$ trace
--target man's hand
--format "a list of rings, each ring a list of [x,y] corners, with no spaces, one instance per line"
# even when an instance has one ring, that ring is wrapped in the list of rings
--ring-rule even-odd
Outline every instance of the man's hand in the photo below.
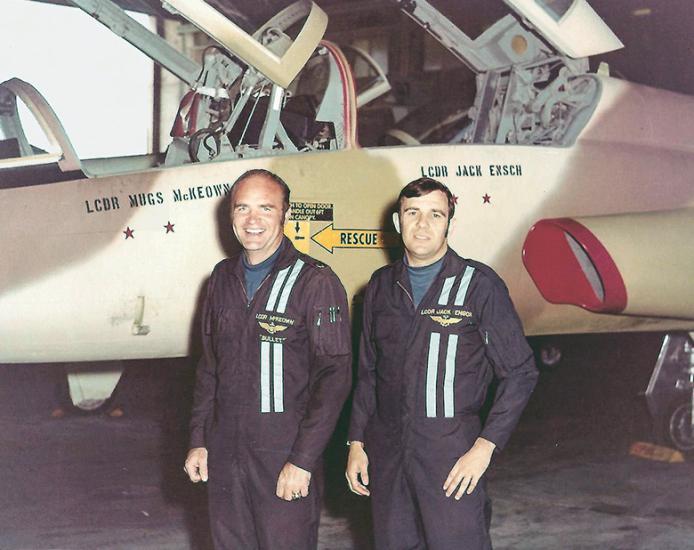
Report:
[[[350,490],[356,494],[369,497],[370,493],[366,486],[369,484],[368,469],[369,461],[362,442],[356,441],[350,442],[350,448],[348,456],[348,460],[345,474]]]
[[[207,448],[201,447],[190,449],[185,460],[184,470],[188,475],[191,481],[195,483],[200,481],[207,482],[208,480],[208,468],[207,464],[208,456]]]
[[[464,493],[471,494],[476,487],[480,479],[488,467],[491,459],[492,454],[495,448],[495,444],[483,438],[477,438],[476,442],[468,452],[461,456],[451,470],[444,484],[443,489],[446,493],[446,497],[449,497],[458,489],[454,499],[458,500],[462,497]]]
[[[276,489],[276,496],[287,501],[295,500],[299,498],[308,496],[311,473],[288,462],[283,467],[279,474]]]

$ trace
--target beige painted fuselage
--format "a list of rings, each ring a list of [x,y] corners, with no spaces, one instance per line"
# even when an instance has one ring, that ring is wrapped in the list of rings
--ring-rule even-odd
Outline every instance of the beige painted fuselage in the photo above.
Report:
[[[234,250],[224,199],[231,183],[245,170],[264,167],[281,175],[290,184],[296,218],[288,223],[286,232],[300,249],[334,267],[352,298],[360,293],[373,271],[397,255],[397,250],[380,248],[393,230],[389,218],[400,187],[424,174],[444,181],[458,197],[455,232],[450,235],[450,245],[462,255],[488,263],[505,279],[528,334],[687,329],[694,328],[694,292],[668,288],[672,277],[681,279],[682,258],[694,258],[692,238],[673,251],[665,238],[655,246],[653,242],[636,243],[638,258],[662,277],[662,311],[655,315],[611,315],[592,313],[575,306],[549,304],[538,292],[522,263],[522,245],[529,230],[539,219],[663,211],[694,208],[694,106],[694,99],[605,77],[599,105],[574,146],[566,147],[487,145],[442,145],[362,149],[289,155],[155,169],[122,175],[0,190],[0,220],[4,229],[0,249],[0,362],[77,361],[184,356],[190,352],[204,283],[214,264]],[[332,252],[310,238],[326,228],[321,236],[334,239]],[[673,295],[680,301],[668,314]],[[624,273],[625,279],[638,277],[638,273]],[[621,251],[613,250],[618,265]]]

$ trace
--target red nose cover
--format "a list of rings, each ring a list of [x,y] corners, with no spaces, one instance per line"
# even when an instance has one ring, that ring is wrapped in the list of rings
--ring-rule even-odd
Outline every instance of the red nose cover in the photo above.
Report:
[[[573,219],[565,218],[540,220],[530,229],[523,246],[523,264],[543,297],[551,303],[576,305],[594,312],[609,313],[618,313],[623,311],[627,304],[627,294],[623,279],[616,265],[607,250],[596,236],[584,226]],[[570,245],[567,236],[576,242],[582,250],[575,252]],[[577,255],[583,256],[583,267]],[[592,285],[589,277],[589,273],[593,279]]]

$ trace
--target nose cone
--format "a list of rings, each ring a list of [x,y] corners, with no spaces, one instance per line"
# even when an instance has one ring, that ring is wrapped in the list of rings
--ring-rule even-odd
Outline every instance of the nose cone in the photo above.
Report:
[[[523,262],[525,267],[542,296],[551,303],[576,305],[594,312],[609,313],[621,313],[627,305],[627,293],[623,278],[607,249],[593,233],[577,221],[567,218],[540,220],[530,229],[523,246]]]

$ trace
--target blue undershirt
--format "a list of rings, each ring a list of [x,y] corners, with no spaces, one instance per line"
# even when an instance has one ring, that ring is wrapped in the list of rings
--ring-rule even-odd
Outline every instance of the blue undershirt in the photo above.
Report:
[[[411,287],[413,292],[413,297],[415,308],[418,307],[420,302],[430,287],[432,283],[441,270],[443,263],[443,257],[434,263],[427,266],[417,267],[413,267],[408,264],[406,256],[402,259],[406,265]]]
[[[245,288],[249,303],[250,302],[261,283],[271,270],[279,255],[282,245],[280,244],[276,251],[269,257],[260,263],[255,265],[249,264],[245,254],[242,254],[242,259],[244,270]]]

